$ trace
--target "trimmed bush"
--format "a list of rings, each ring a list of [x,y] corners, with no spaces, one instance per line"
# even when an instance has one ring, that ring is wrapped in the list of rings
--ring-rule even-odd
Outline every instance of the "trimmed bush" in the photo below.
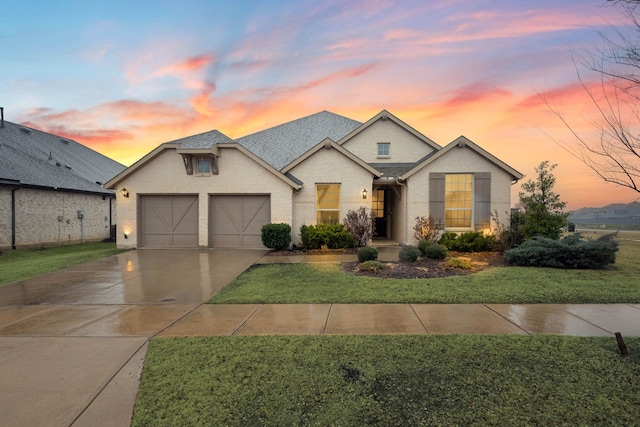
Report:
[[[325,248],[332,249],[352,248],[356,246],[356,242],[349,232],[346,230],[342,224],[328,225],[330,224],[322,224],[318,225],[302,225],[300,229],[302,243],[305,249],[309,250]]]
[[[291,228],[289,224],[283,223],[276,224],[275,222],[271,224],[265,224],[261,229],[261,233],[262,243],[268,248],[279,250],[284,250],[288,248],[291,241]]]
[[[438,244],[431,241],[425,240],[421,240],[418,244],[418,249],[419,249],[422,256],[425,256],[427,248],[433,245]]]
[[[399,253],[399,258],[400,262],[406,262],[404,263],[412,262],[416,262],[420,254],[420,250],[416,246],[408,245],[402,248]]]
[[[346,230],[352,235],[356,242],[358,247],[364,247],[370,242],[374,234],[374,220],[369,209],[365,207],[360,207],[357,211],[349,210],[343,220],[343,223]]]
[[[378,254],[378,250],[372,247],[363,247],[365,248],[361,248],[358,252],[358,259],[360,263],[371,260],[377,260]]]
[[[425,248],[425,252],[420,251],[424,254],[423,255],[430,259],[441,260],[446,258],[448,252],[446,247],[442,245],[438,244],[433,244]]]
[[[615,262],[615,257],[618,250],[618,242],[614,240],[615,234],[604,235],[594,240],[582,240],[580,234],[575,234],[558,240],[541,237],[525,241],[519,247],[505,251],[505,258],[508,264],[521,266],[544,267],[574,269],[601,269]]]
[[[372,271],[376,272],[388,268],[388,266],[379,262],[375,260],[369,260],[364,262],[357,268],[361,271]]]
[[[470,232],[466,232],[459,235],[453,232],[444,233],[439,242],[441,244],[445,246],[450,250],[462,252],[474,252],[489,251],[494,249],[496,245],[495,236],[490,235],[486,236],[479,232],[471,231]]]

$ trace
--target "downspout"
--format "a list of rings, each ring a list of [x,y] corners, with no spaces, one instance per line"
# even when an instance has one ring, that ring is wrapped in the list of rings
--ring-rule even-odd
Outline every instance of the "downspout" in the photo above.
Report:
[[[12,219],[11,230],[12,238],[11,236],[12,242],[12,248],[13,250],[17,249],[16,242],[16,198],[15,193],[22,187],[18,186],[13,188],[11,192],[11,215]]]
[[[398,186],[404,187],[405,192],[404,195],[404,204],[405,212],[404,225],[403,240],[402,244],[404,245],[408,242],[407,238],[408,226],[409,222],[408,221],[408,195],[407,193],[408,189],[406,183],[402,183],[400,178],[399,178],[395,181]]]

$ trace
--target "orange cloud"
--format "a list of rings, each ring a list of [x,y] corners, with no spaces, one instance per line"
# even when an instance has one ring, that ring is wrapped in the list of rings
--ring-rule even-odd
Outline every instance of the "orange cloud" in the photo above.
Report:
[[[213,54],[209,53],[188,58],[182,61],[172,64],[166,66],[157,71],[154,75],[180,75],[180,74],[199,70],[215,62],[216,58]]]

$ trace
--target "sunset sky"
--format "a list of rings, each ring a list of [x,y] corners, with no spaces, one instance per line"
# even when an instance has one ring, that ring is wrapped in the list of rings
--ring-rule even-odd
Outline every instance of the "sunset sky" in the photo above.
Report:
[[[601,44],[598,31],[609,31],[623,19],[605,0],[408,0],[306,1],[302,0],[226,1],[201,0],[167,1],[31,1],[0,0],[0,106],[5,107],[5,119],[72,138],[128,166],[161,143],[217,128],[232,139],[326,109],[363,122],[385,108],[442,146],[464,135],[531,179],[536,165],[545,160],[558,164],[556,190],[570,209],[636,200],[640,194],[603,182],[553,140],[570,141],[571,135],[544,103],[542,94],[564,112],[577,131],[593,133],[593,109],[577,79],[571,52]],[[520,182],[514,186],[513,203],[517,201]]]

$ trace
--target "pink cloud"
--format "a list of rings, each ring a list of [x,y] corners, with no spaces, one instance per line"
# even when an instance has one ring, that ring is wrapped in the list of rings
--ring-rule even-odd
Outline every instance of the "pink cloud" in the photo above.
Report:
[[[216,57],[212,54],[208,53],[206,54],[198,55],[163,67],[153,74],[157,76],[164,75],[181,75],[181,74],[200,70],[216,61]]]

